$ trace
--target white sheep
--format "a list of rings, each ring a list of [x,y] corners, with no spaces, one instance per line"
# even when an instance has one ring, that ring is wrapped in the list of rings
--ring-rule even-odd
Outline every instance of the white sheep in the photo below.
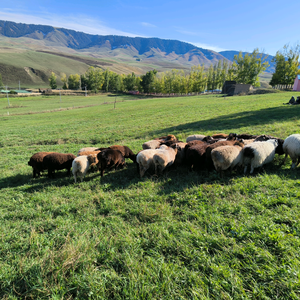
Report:
[[[186,141],[187,143],[193,140],[203,140],[204,137],[205,139],[205,135],[197,134],[193,135],[191,135],[186,138]]]
[[[238,141],[235,145],[231,146],[232,145],[227,145],[218,147],[212,150],[211,155],[212,160],[215,167],[215,168],[218,172],[226,170],[230,168],[232,170],[234,167],[242,165],[243,161],[243,154],[244,142],[242,141]]]
[[[75,184],[77,181],[77,176],[80,176],[81,178],[81,182],[82,182],[91,164],[95,164],[96,162],[97,155],[95,154],[91,154],[89,155],[85,155],[79,156],[74,159],[72,163],[72,172],[74,176]]]
[[[255,168],[261,167],[265,164],[269,163],[274,159],[276,148],[278,145],[278,141],[275,139],[271,139],[267,141],[258,142],[254,142],[250,144],[245,146],[243,150],[243,158],[244,172],[245,174],[247,170],[247,166],[250,165],[251,167],[250,174],[252,174]]]
[[[158,172],[162,173],[165,168],[171,166],[175,161],[176,155],[178,150],[178,146],[175,146],[175,148],[169,147],[168,147],[164,149],[158,149],[158,150],[153,156],[153,160],[155,168],[155,174],[158,175]]]
[[[154,166],[153,157],[159,149],[165,149],[169,147],[165,145],[163,145],[158,149],[146,149],[141,151],[137,154],[136,161],[139,167],[140,178],[141,177],[143,177],[146,171],[152,166]]]
[[[283,145],[283,149],[285,153],[285,157],[283,163],[284,164],[286,160],[288,155],[290,156],[292,160],[292,164],[291,168],[294,168],[299,164],[300,160],[300,134],[292,134],[285,139]]]

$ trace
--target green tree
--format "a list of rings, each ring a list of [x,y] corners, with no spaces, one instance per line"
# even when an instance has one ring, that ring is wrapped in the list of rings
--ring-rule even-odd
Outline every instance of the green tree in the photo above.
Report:
[[[274,87],[279,85],[287,88],[293,85],[296,75],[299,74],[299,65],[300,67],[299,58],[300,47],[298,44],[295,48],[291,48],[287,45],[283,46],[283,51],[277,51],[277,52],[273,60],[275,63],[275,71],[272,76],[270,83],[271,86]]]
[[[141,80],[142,79],[140,83],[142,87],[144,92],[147,93],[153,92],[153,85],[155,77],[157,73],[158,72],[154,69],[155,70],[149,71],[144,75],[141,76]]]
[[[92,91],[100,90],[102,89],[104,81],[103,71],[99,68],[89,67],[89,68],[86,72],[82,77],[86,78],[84,80],[86,86],[88,90],[94,90]]]
[[[69,75],[68,79],[68,83],[69,89],[76,90],[80,88],[80,75],[76,74],[75,75],[71,74],[72,75]]]
[[[235,55],[233,62],[232,67],[234,74],[233,79],[237,81],[237,83],[250,84],[254,86],[260,86],[259,79],[259,74],[265,70],[270,65],[266,60],[267,56],[265,56],[261,53],[259,53],[258,49],[254,49],[254,51],[250,54],[247,53],[243,56],[242,52],[239,52],[239,55]]]
[[[57,87],[56,78],[57,80],[57,78],[54,72],[52,72],[49,78],[49,84],[51,88],[52,89],[56,89]]]
[[[128,74],[127,76],[123,78],[123,82],[125,90],[129,91],[133,91],[137,89],[136,82],[137,84],[136,79],[136,77],[134,72],[131,73],[133,74]]]
[[[63,83],[63,87],[61,88],[65,89],[68,89],[68,85],[67,84],[68,80],[66,74],[63,74],[61,78],[61,80]]]

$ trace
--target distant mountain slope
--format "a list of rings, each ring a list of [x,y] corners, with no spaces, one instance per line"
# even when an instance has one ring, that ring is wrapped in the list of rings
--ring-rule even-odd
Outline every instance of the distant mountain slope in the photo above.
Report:
[[[65,46],[73,49],[80,50],[96,47],[96,46],[101,47],[105,46],[113,50],[117,48],[123,48],[128,46],[132,46],[137,50],[139,55],[143,55],[148,52],[154,49],[158,50],[166,55],[173,53],[180,55],[196,50],[209,60],[213,58],[220,59],[225,59],[218,53],[213,51],[200,48],[188,43],[175,40],[170,40],[155,38],[130,37],[109,35],[105,36],[97,35],[93,35],[62,28],[56,28],[51,26],[39,25],[33,25],[18,23],[7,21],[0,21],[0,34],[7,37],[14,38],[26,37],[39,40],[46,40],[57,43],[57,46]]]
[[[2,70],[14,70],[14,74],[1,74],[7,84],[18,82],[18,77],[22,77],[24,82],[28,83],[32,82],[37,84],[41,82],[48,85],[46,78],[53,71],[58,76],[85,72],[89,66],[96,66],[122,74],[129,74],[133,72],[139,75],[155,68],[160,72],[172,69],[182,69],[189,72],[191,66],[202,64],[206,67],[216,63],[220,60],[232,61],[234,56],[239,51],[223,51],[219,53],[211,50],[200,48],[188,43],[179,41],[155,38],[132,37],[109,35],[105,36],[88,34],[67,29],[50,26],[18,23],[0,20],[0,62]],[[272,57],[268,56],[271,67],[267,71],[274,72],[274,65],[271,61]],[[34,55],[34,60],[30,59]]]

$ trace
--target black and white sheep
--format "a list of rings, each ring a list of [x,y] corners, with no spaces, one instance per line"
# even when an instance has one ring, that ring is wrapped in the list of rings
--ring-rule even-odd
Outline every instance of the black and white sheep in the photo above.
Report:
[[[274,158],[278,144],[278,140],[274,139],[270,139],[270,140],[258,142],[254,142],[250,144],[245,146],[243,150],[243,157],[244,173],[248,172],[247,171],[247,167],[249,166],[251,167],[250,172],[250,174],[252,174],[255,168],[261,167],[266,164],[271,162]]]

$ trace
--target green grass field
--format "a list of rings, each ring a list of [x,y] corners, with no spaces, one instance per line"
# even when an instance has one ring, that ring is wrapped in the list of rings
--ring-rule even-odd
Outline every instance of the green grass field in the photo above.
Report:
[[[238,172],[221,177],[215,172],[189,172],[184,166],[171,170],[159,178],[148,174],[142,179],[138,176],[135,164],[128,160],[126,169],[109,172],[101,179],[99,173],[90,171],[82,183],[74,184],[74,178],[65,176],[65,171],[58,171],[54,180],[44,177],[32,179],[32,169],[27,164],[30,157],[38,151],[52,151],[75,154],[84,146],[95,146],[103,147],[115,144],[127,145],[135,152],[141,150],[144,142],[158,136],[173,134],[183,141],[189,134],[237,133],[268,134],[282,138],[299,131],[300,107],[284,105],[294,93],[282,93],[224,98],[219,95],[207,95],[188,97],[148,99],[109,95],[83,97],[65,96],[60,100],[59,96],[12,98],[8,107],[7,99],[0,99],[0,122],[1,126],[0,147],[0,187],[1,191],[0,212],[0,298],[7,299],[300,299],[300,190],[299,169],[290,170],[291,160],[281,167],[282,157],[278,157],[262,171],[245,176]]]

